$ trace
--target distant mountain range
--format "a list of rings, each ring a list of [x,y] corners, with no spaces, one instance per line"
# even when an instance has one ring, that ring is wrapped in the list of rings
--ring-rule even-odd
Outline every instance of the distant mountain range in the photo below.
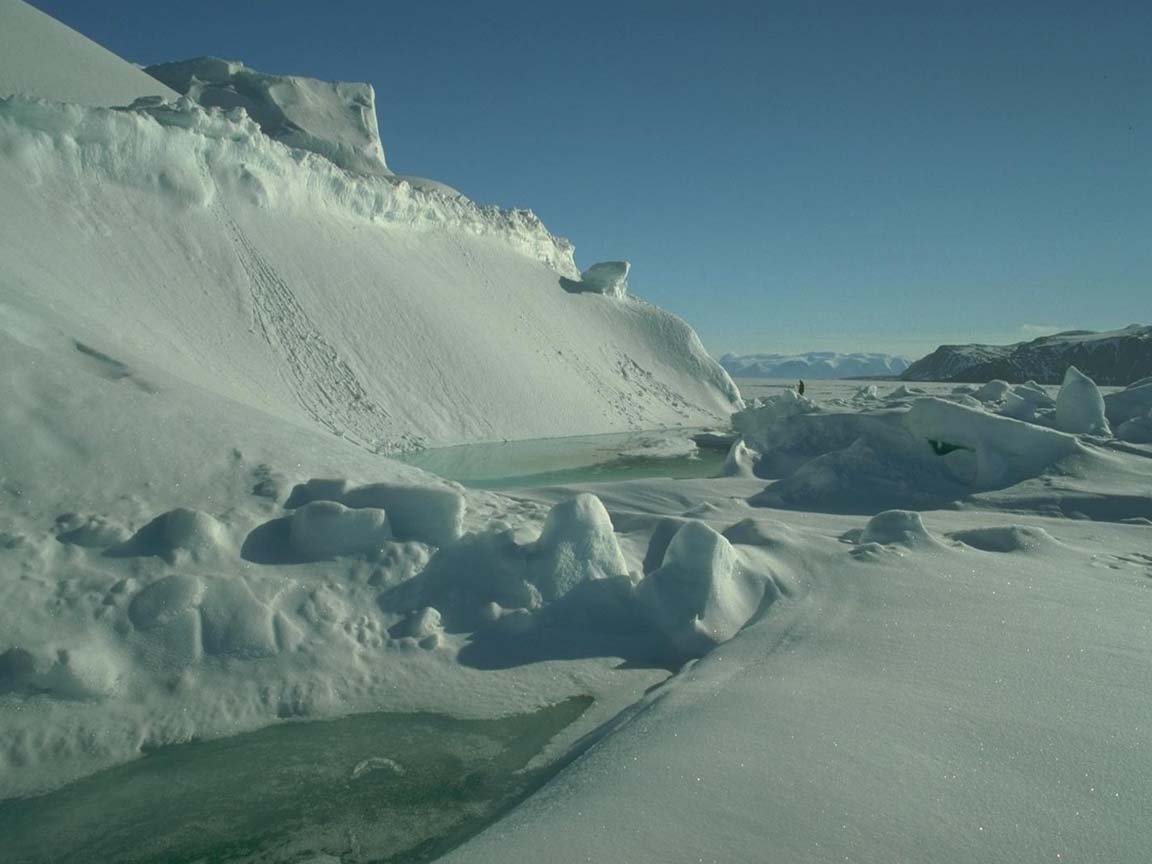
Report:
[[[996,379],[1017,383],[1032,380],[1045,384],[1059,384],[1068,366],[1073,365],[1101,385],[1123,386],[1152,374],[1152,326],[1134,324],[1119,330],[1103,332],[1069,331],[1009,345],[944,345],[909,366],[901,377],[910,381],[949,381],[978,383]]]
[[[908,368],[909,362],[906,357],[877,353],[811,352],[797,355],[773,354],[751,354],[747,355],[725,354],[720,360],[721,365],[734,377],[830,379],[865,377],[888,377],[900,375]]]

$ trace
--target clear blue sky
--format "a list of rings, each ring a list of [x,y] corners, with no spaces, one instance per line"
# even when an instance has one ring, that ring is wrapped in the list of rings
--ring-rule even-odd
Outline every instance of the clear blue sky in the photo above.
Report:
[[[581,266],[613,257],[632,260],[634,292],[689,319],[711,351],[875,350],[919,354],[944,341],[1014,341],[1056,328],[1107,329],[1152,319],[1152,2],[1138,2],[858,2],[551,2],[520,0],[392,2],[213,0],[177,4],[149,0],[33,0],[34,4],[130,60],[149,63],[208,54],[240,59],[259,70],[374,83],[386,155],[393,170],[442,179],[480,201],[533,208],[553,231],[573,239]]]

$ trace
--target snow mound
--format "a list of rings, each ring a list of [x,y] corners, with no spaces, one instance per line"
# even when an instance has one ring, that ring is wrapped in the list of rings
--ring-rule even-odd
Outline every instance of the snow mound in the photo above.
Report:
[[[628,569],[616,539],[609,514],[597,496],[585,493],[557,505],[550,511],[540,536],[529,553],[529,564],[533,582],[546,602],[562,597],[583,581],[627,574]]]
[[[1056,543],[1055,539],[1041,527],[1012,525],[973,529],[953,532],[947,536],[963,544],[983,551],[1000,553],[1029,552],[1050,547]]]
[[[228,554],[233,545],[228,529],[214,517],[207,513],[189,508],[178,508],[162,514],[151,521],[124,543],[112,548],[110,554],[124,557],[147,556],[153,555],[163,558],[171,564],[181,563],[188,560],[197,561],[211,560]]]
[[[699,656],[718,644],[732,638],[754,615],[764,597],[764,584],[750,578],[744,571],[730,542],[723,536],[702,522],[689,519],[673,536],[665,552],[662,565],[639,584],[638,597],[655,626],[684,657]]]
[[[335,502],[347,508],[359,509],[364,508],[386,512],[390,532],[400,540],[415,540],[435,546],[447,545],[461,536],[466,507],[464,496],[456,489],[438,486],[403,484],[383,482],[354,486],[342,478],[314,478],[294,487],[285,505],[288,509],[305,508],[316,502]]]
[[[895,545],[914,546],[937,543],[925,527],[919,513],[902,510],[888,510],[880,513],[870,519],[864,528],[859,538],[859,544],[875,543],[882,545]]]
[[[1066,371],[1062,385],[1056,400],[1055,424],[1057,429],[1071,433],[1110,436],[1111,432],[1105,411],[1105,403],[1096,384],[1074,366],[1069,366]]]
[[[0,98],[16,94],[90,106],[108,106],[127,105],[141,97],[175,98],[177,94],[136,67],[30,5],[20,0],[0,0]]]
[[[186,611],[197,607],[204,594],[205,588],[203,581],[194,574],[175,574],[163,578],[147,586],[134,595],[128,608],[128,616],[132,624],[139,630],[148,630],[170,623]]]
[[[351,509],[334,501],[313,501],[297,509],[290,518],[290,538],[293,549],[304,560],[321,560],[378,549],[392,537],[385,510],[374,508]]]
[[[319,154],[340,167],[357,174],[385,176],[390,174],[379,135],[373,87],[365,83],[329,82],[303,77],[260,73],[237,62],[211,57],[199,58],[148,66],[144,71],[173,90],[186,96],[205,108],[244,109],[266,135],[289,146]]]

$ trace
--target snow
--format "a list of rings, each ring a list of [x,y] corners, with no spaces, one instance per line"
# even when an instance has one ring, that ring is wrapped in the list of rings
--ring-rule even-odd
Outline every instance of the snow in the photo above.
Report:
[[[248,68],[239,62],[210,57],[146,66],[146,73],[205,108],[242,109],[257,123],[264,134],[289,146],[316,153],[351,172],[369,175],[389,175],[378,130],[374,91],[371,85],[363,83],[331,82],[296,76],[264,74]]]
[[[156,96],[167,99],[176,97],[174,92],[136,67],[21,0],[0,0],[0,98],[18,94],[91,106],[124,106],[141,97]]]
[[[1109,436],[1111,432],[1105,413],[1105,402],[1094,382],[1073,366],[1069,366],[1065,374],[1064,380],[1056,400],[1055,426],[1062,431],[1080,434],[1088,434]]]
[[[3,303],[40,322],[51,307],[53,329],[83,345],[92,367],[135,381],[124,370],[152,369],[291,422],[342,435],[369,451],[390,452],[416,446],[717,423],[740,399],[727,374],[708,357],[694,332],[675,317],[642,302],[564,292],[559,280],[575,274],[570,243],[554,238],[528,211],[501,211],[374,177],[359,178],[268,138],[243,115],[183,103],[132,111],[112,111],[13,99],[0,103],[0,146],[13,155],[0,161],[0,188],[8,205],[1,219],[0,251],[8,262]],[[69,254],[60,254],[60,232],[69,238]]]
[[[392,537],[386,510],[374,508],[351,509],[333,501],[313,501],[296,510],[289,519],[289,536],[292,547],[303,560],[322,560],[340,556],[372,551],[380,548]]]
[[[749,407],[685,323],[633,298],[564,290],[577,276],[570,248],[524,211],[500,211],[386,176],[356,176],[319,155],[271,139],[250,117],[181,100],[116,111],[14,97],[0,106],[0,499],[0,821],[36,812],[53,829],[17,848],[91,850],[92,834],[166,842],[140,802],[97,819],[69,804],[106,781],[119,793],[140,788],[100,769],[170,766],[155,750],[196,761],[204,749],[168,747],[366,712],[421,712],[421,740],[436,739],[439,762],[427,772],[404,753],[358,753],[337,780],[396,773],[433,780],[428,797],[471,801],[493,782],[464,741],[473,720],[522,738],[518,716],[589,702],[515,759],[553,775],[538,792],[526,785],[447,861],[1134,861],[1149,848],[1147,783],[1152,552],[1147,383],[1106,394],[1072,371],[1057,398],[1035,383],[975,387],[820,384],[805,395],[749,382]],[[721,477],[564,484],[494,493],[466,489],[386,457],[408,445],[645,429],[633,446],[607,446],[607,459],[691,454],[688,424],[725,422],[738,432]],[[291,860],[350,859],[365,835],[324,825],[300,827]],[[248,738],[225,742],[249,760]],[[372,830],[396,833],[379,815]]]

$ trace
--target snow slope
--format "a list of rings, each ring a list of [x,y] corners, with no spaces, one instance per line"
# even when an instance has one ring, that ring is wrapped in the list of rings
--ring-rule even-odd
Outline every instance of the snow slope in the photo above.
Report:
[[[147,362],[229,398],[343,435],[371,450],[387,451],[419,444],[534,437],[710,423],[724,418],[740,397],[684,322],[641,301],[564,291],[560,279],[577,276],[568,242],[553,237],[529,211],[501,211],[385,178],[351,176],[322,159],[272,141],[238,111],[204,110],[188,102],[130,112],[30,102],[17,97],[0,103],[0,189],[8,206],[0,217],[0,303],[35,314],[47,307],[79,339],[129,365]]]
[[[139,97],[152,96],[175,98],[174,91],[92,41],[21,0],[0,0],[0,97],[21,93],[42,98],[93,106],[128,105]]]
[[[996,379],[1019,383],[1031,379],[1047,384],[1060,383],[1067,366],[1074,365],[1094,379],[1098,384],[1122,386],[1152,374],[1152,327],[1134,324],[1120,330],[1103,332],[1071,331],[1004,346],[982,345],[945,345],[911,365],[902,376],[905,380],[983,382]]]
[[[745,355],[725,354],[720,359],[720,363],[732,376],[739,377],[824,379],[859,377],[883,377],[901,374],[908,366],[908,360],[901,356],[871,353],[810,352],[797,355],[771,354],[755,354]]]

